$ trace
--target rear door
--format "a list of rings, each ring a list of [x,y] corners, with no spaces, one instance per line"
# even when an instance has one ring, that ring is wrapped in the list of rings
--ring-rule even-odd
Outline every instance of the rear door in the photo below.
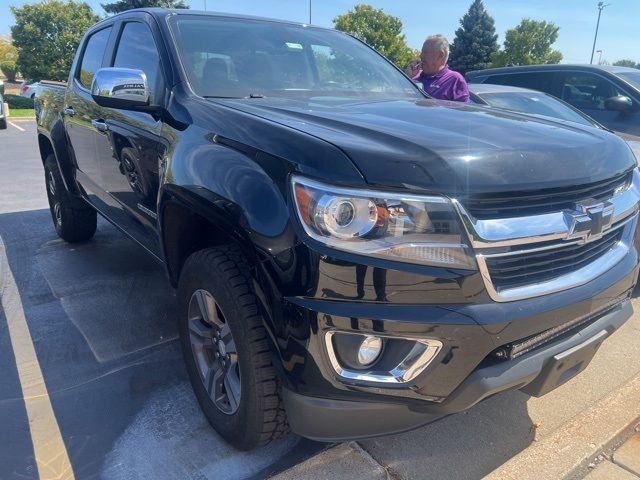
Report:
[[[100,195],[101,176],[96,154],[96,142],[101,141],[102,134],[91,121],[99,116],[99,108],[90,95],[91,84],[96,72],[103,64],[113,27],[109,25],[90,34],[77,61],[73,78],[68,88],[63,109],[64,121],[70,144],[77,166],[77,180],[87,192],[91,201],[95,201],[95,195]]]
[[[156,207],[159,184],[159,163],[164,151],[164,143],[161,137],[162,124],[159,117],[147,113],[101,107],[98,119],[103,123],[108,142],[98,144],[97,156],[104,186],[109,198],[108,216],[118,223],[126,225],[128,233],[154,253],[159,254]],[[152,103],[159,106],[164,100],[166,81],[156,41],[152,32],[153,20],[146,14],[137,14],[126,18],[117,27],[118,33],[113,52],[108,62],[109,66],[142,70],[145,74],[150,88]]]

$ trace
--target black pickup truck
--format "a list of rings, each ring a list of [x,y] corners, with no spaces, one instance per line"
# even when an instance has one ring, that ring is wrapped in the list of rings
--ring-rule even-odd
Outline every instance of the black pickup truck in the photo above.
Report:
[[[633,154],[622,140],[605,131],[464,104],[431,100],[389,61],[350,35],[328,29],[271,20],[186,11],[134,10],[103,20],[88,31],[79,47],[66,88],[44,85],[37,106],[38,137],[52,217],[58,235],[69,242],[89,241],[96,229],[97,211],[165,265],[179,302],[179,327],[187,370],[200,405],[213,427],[233,445],[247,450],[291,431],[321,441],[360,438],[403,431],[470,407],[493,394],[514,388],[539,397],[585,369],[598,348],[633,313],[629,299],[638,275],[637,225],[640,180]]]

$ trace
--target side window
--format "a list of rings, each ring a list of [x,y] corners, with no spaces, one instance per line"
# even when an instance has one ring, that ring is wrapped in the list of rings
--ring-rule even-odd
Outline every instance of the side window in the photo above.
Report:
[[[554,72],[529,72],[527,73],[520,73],[489,76],[484,83],[491,83],[503,85],[507,85],[531,89],[553,94],[554,94],[553,89]]]
[[[599,76],[588,73],[568,73],[564,78],[562,85],[562,99],[579,109],[605,110],[605,100],[613,96],[620,95],[624,95],[615,85],[608,80]]]
[[[160,65],[160,58],[151,31],[147,25],[139,22],[131,22],[125,24],[118,45],[113,67],[129,68],[141,70],[146,74],[152,98],[157,91],[159,85]]]
[[[80,72],[75,76],[85,88],[90,89],[94,77],[97,70],[102,66],[102,62],[111,30],[110,26],[91,35],[87,41],[81,62]]]

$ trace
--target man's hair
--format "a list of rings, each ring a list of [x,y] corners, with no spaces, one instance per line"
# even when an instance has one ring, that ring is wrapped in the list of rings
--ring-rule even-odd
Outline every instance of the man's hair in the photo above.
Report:
[[[422,50],[432,50],[436,49],[445,53],[445,63],[447,62],[449,55],[450,51],[449,44],[448,40],[446,36],[440,34],[430,35],[432,36],[427,37],[422,46]]]

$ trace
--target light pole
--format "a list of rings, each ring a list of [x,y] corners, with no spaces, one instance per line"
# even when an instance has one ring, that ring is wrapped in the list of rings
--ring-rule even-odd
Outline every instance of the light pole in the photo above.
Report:
[[[603,51],[601,50],[596,50],[596,53],[599,53],[598,65],[601,65],[602,55]]]
[[[598,6],[599,11],[598,16],[596,29],[594,39],[591,56],[590,63],[591,64],[593,63],[593,59],[598,32],[601,15],[603,9],[612,4],[604,4],[604,2],[600,1],[597,6]]]
[[[311,24],[312,20],[312,0],[309,0],[309,24]]]

